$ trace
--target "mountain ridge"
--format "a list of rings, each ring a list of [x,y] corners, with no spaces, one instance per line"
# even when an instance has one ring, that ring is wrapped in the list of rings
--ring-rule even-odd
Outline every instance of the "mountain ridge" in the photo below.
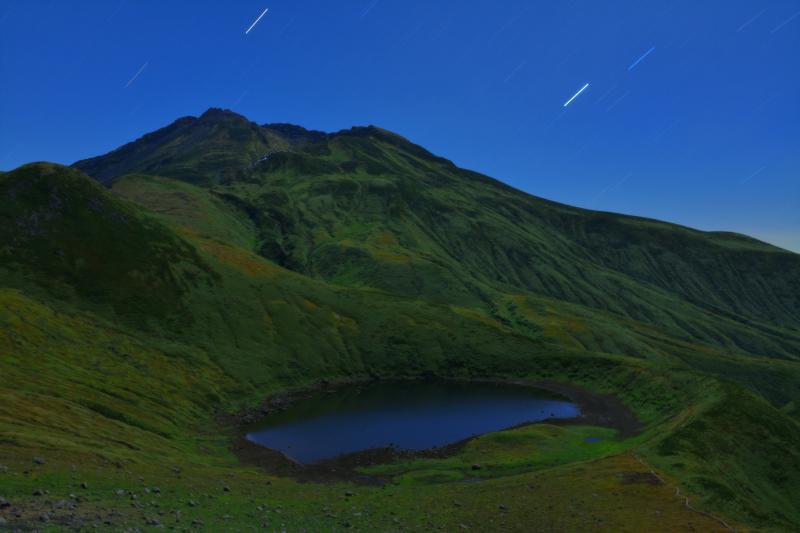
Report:
[[[257,213],[260,246],[257,252],[290,268],[330,280],[338,276],[340,262],[353,261],[365,276],[382,277],[398,270],[386,261],[374,261],[374,252],[415,257],[447,286],[481,292],[469,278],[476,274],[489,277],[488,282],[506,284],[591,306],[593,288],[580,280],[587,269],[609,269],[607,290],[621,290],[630,279],[669,291],[677,291],[692,304],[714,308],[746,318],[778,322],[797,330],[800,323],[800,257],[752,238],[724,232],[705,232],[648,218],[587,210],[544,199],[518,190],[492,178],[460,168],[400,136],[374,127],[357,127],[317,137],[317,141],[296,146],[272,140],[261,148],[270,155],[256,157],[251,145],[238,143],[228,157],[242,162],[236,171],[219,180],[216,163],[194,152],[213,153],[221,137],[250,140],[256,124],[232,112],[212,108],[195,121],[208,136],[200,138],[190,151],[177,147],[168,126],[149,151],[169,153],[166,163],[153,166],[151,157],[145,155],[145,163],[129,162],[126,167],[140,173],[160,175],[205,187],[250,213]],[[99,180],[121,177],[115,163],[118,150],[106,155],[75,164]],[[382,231],[402,240],[391,243],[352,242],[342,224],[372,224],[373,242]],[[750,256],[746,252],[765,254],[747,266],[759,279],[742,279],[726,265],[731,261],[740,262]],[[473,260],[465,231],[486,235],[480,242],[485,251]],[[749,287],[747,300],[734,299],[726,293],[744,282]],[[463,272],[452,279],[453,262],[466,260],[472,273]],[[778,285],[774,275],[789,267],[788,287]],[[451,227],[447,213],[471,227]],[[528,242],[523,248],[517,240],[507,240],[510,233]],[[572,271],[572,281],[564,280],[558,271]],[[562,289],[581,282],[580,291]],[[441,235],[455,232],[447,241],[440,241]],[[215,128],[208,129],[202,121],[213,121]],[[326,236],[311,234],[324,227]],[[576,271],[575,260],[586,263]],[[671,258],[667,264],[658,257]]]
[[[605,428],[545,424],[478,439],[453,457],[394,463],[382,471],[395,473],[385,489],[358,488],[358,494],[390,510],[417,509],[420,490],[446,502],[436,520],[456,529],[452,489],[486,522],[497,517],[496,501],[487,507],[485,486],[511,497],[541,493],[533,487],[566,476],[570,496],[591,476],[602,476],[602,489],[589,491],[609,509],[626,509],[617,531],[653,521],[653,505],[685,524],[699,517],[674,498],[675,488],[691,497],[692,505],[758,529],[796,531],[800,484],[800,256],[742,236],[705,232],[650,219],[589,211],[541,199],[457,166],[398,136],[368,126],[323,135],[280,125],[271,130],[218,110],[205,118],[183,119],[104,156],[80,162],[76,168],[38,162],[0,175],[0,374],[0,452],[15,471],[12,497],[27,505],[41,482],[61,498],[76,488],[70,464],[107,463],[82,491],[111,508],[121,505],[139,521],[143,512],[113,495],[136,475],[163,481],[162,490],[183,502],[219,488],[219,479],[231,480],[225,498],[203,500],[204,520],[216,529],[252,524],[252,497],[283,502],[287,524],[325,530],[332,523],[312,511],[342,497],[340,483],[305,491],[294,482],[236,463],[236,430],[221,424],[220,414],[261,413],[273,395],[377,379],[451,379],[563,383],[619,398],[642,422],[642,433],[628,438]],[[670,485],[626,484],[642,460]],[[367,529],[391,529],[383,510],[352,519]],[[41,455],[54,477],[16,475]],[[577,515],[568,497],[545,513],[558,521]],[[559,456],[542,459],[541,452],[558,441]],[[601,444],[584,441],[592,432],[603,432]],[[488,483],[451,483],[478,477]],[[226,507],[237,500],[243,512]],[[184,506],[185,517],[199,510]]]
[[[307,142],[312,144],[322,142],[338,136],[381,134],[391,138],[399,139],[423,151],[432,158],[457,168],[461,172],[476,179],[490,182],[501,188],[506,188],[515,192],[552,205],[598,215],[608,215],[642,221],[667,224],[698,233],[731,237],[748,241],[793,254],[797,253],[743,233],[726,230],[703,230],[690,226],[642,215],[637,215],[579,207],[567,203],[545,198],[517,188],[502,181],[482,173],[457,167],[452,161],[433,154],[399,134],[374,125],[354,126],[331,132],[309,129],[293,123],[264,123],[260,125],[240,114],[228,109],[211,107],[199,116],[188,115],[177,119],[167,126],[143,135],[137,139],[125,144],[101,157],[106,157],[139,142],[157,138],[176,126],[196,123],[202,120],[218,123],[221,119],[242,121],[273,132],[287,140],[299,140],[300,144],[292,147],[297,147]],[[85,171],[91,175],[92,163],[100,157],[89,157],[68,165]],[[109,179],[107,173],[101,173],[101,177],[94,177],[105,184]],[[120,176],[125,174],[112,174],[111,178]]]

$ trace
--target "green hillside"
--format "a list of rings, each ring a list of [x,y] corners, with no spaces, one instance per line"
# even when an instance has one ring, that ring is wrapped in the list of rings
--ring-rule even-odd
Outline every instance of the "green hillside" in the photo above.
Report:
[[[742,235],[703,232],[652,220],[580,210],[527,195],[484,176],[461,169],[394,134],[368,126],[325,136],[293,130],[291,139],[306,139],[293,149],[271,153],[266,160],[253,156],[240,167],[245,176],[209,187],[181,185],[160,178],[110,175],[120,151],[136,152],[149,136],[108,155],[75,164],[79,168],[114,182],[111,189],[174,223],[225,242],[238,242],[247,249],[290,270],[343,287],[374,289],[430,302],[477,309],[519,334],[580,349],[654,359],[678,357],[705,370],[726,365],[686,354],[686,343],[733,358],[741,355],[797,361],[800,356],[800,257]],[[213,109],[197,120],[191,135],[199,144],[217,146],[219,137],[234,138],[258,126],[233,113]],[[217,168],[196,157],[196,148],[170,151],[172,164],[191,167],[207,182],[216,182]],[[774,389],[764,378],[760,391],[787,404],[794,396]],[[128,170],[149,171],[147,164],[131,157]],[[217,126],[201,141],[210,119],[217,116]],[[169,167],[163,173],[182,181],[197,181],[174,175]],[[175,125],[150,135],[164,137]],[[266,125],[264,135],[282,131]],[[239,157],[249,157],[244,146]]]
[[[0,175],[0,465],[0,495],[15,504],[20,516],[0,508],[4,520],[62,530],[97,523],[114,531],[141,525],[154,518],[191,530],[240,531],[262,521],[286,530],[532,530],[600,529],[609,531],[757,529],[791,532],[800,526],[800,341],[800,256],[741,235],[703,232],[658,221],[578,209],[527,195],[490,178],[461,169],[390,132],[369,126],[327,135],[284,124],[260,126],[228,111],[210,110],[199,118],[187,117],[103,156],[65,167],[41,162]],[[621,399],[644,423],[641,433],[625,436],[603,427],[608,445],[586,449],[587,427],[542,424],[481,437],[452,457],[378,465],[371,471],[392,480],[385,488],[297,482],[263,472],[237,459],[228,414],[256,408],[270,395],[316,384],[396,377],[525,380],[573,385]],[[481,483],[461,483],[475,461],[486,464]],[[53,503],[77,491],[80,505],[68,512]],[[630,474],[652,475],[661,482],[630,485]],[[139,494],[141,507],[115,494],[118,489]],[[143,489],[159,484],[158,497]]]

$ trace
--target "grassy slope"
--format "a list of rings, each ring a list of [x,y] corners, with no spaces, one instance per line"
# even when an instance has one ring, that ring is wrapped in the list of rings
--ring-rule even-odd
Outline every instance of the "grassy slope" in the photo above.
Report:
[[[627,354],[675,363],[680,362],[740,381],[763,393],[778,406],[788,405],[800,392],[800,367],[790,362],[780,362],[732,354],[726,349],[676,338],[651,325],[620,317],[610,313],[517,290],[517,294],[505,294],[495,290],[492,309],[486,309],[483,302],[446,306],[460,316],[478,320],[545,344],[613,354]],[[254,242],[253,226],[245,225],[240,218],[231,217],[230,204],[220,202],[216,194],[182,183],[158,178],[129,176],[117,182],[112,189],[116,193],[142,203],[198,243],[201,248],[221,257],[223,262],[253,262],[257,257],[225,244],[232,241],[243,244]],[[348,300],[363,292],[338,290],[328,297],[327,305],[344,309]],[[308,289],[314,294],[325,294],[332,288],[300,276],[291,276],[286,270],[275,270],[305,285],[312,284],[318,288]],[[386,298],[393,299],[389,295],[367,290],[365,299]],[[274,315],[274,298],[268,297],[264,304]],[[251,332],[258,329],[258,323],[250,323],[241,329]],[[435,361],[435,357],[425,355],[419,359]],[[301,306],[300,313],[309,311]],[[358,302],[357,306],[370,305]]]
[[[581,350],[642,356],[671,365],[684,364],[748,385],[791,414],[800,391],[797,364],[765,360],[762,356],[796,359],[798,348],[797,319],[797,257],[743,236],[700,232],[649,220],[583,211],[522,195],[482,176],[462,171],[397,137],[377,129],[359,129],[296,152],[278,154],[256,166],[250,178],[194,193],[222,197],[251,215],[259,241],[255,250],[289,267],[346,286],[370,286],[436,302],[455,303],[459,312],[492,318],[520,335]]]
[[[208,406],[219,403],[231,381],[201,351],[182,345],[128,333],[94,315],[57,310],[16,290],[2,289],[0,315],[2,330],[2,370],[4,383],[0,392],[0,421],[5,445],[21,448],[40,448],[87,454],[101,453],[107,459],[145,461],[179,457],[193,448],[184,441],[188,430],[208,417]]]
[[[40,484],[62,494],[76,491],[65,465],[95,457],[99,464],[80,473],[91,478],[88,505],[123,506],[132,521],[145,514],[115,501],[111,487],[135,488],[137,475],[169,485],[169,505],[203,517],[209,527],[251,524],[257,501],[265,501],[273,510],[269,522],[326,529],[340,528],[345,520],[362,529],[393,528],[391,510],[406,527],[424,528],[428,522],[453,528],[466,521],[474,528],[501,520],[508,524],[560,528],[603,524],[611,530],[637,530],[650,524],[678,530],[691,520],[710,531],[712,524],[674,499],[672,486],[679,481],[698,503],[755,526],[789,530],[800,521],[791,503],[800,497],[797,423],[775,406],[790,414],[798,385],[796,363],[755,357],[774,336],[793,344],[791,326],[767,327],[759,317],[748,318],[759,350],[730,349],[725,337],[742,326],[741,317],[704,312],[694,303],[665,294],[656,284],[639,285],[665,308],[682,309],[698,322],[669,328],[670,321],[646,308],[633,312],[537,290],[519,281],[497,280],[518,267],[501,268],[494,254],[494,274],[476,262],[470,269],[457,268],[449,250],[419,223],[402,230],[357,219],[386,212],[386,191],[351,202],[346,189],[330,193],[327,207],[312,194],[293,204],[303,216],[343,218],[304,224],[319,228],[309,242],[312,256],[329,245],[369,252],[370,269],[363,269],[360,255],[351,264],[356,275],[331,275],[325,262],[288,261],[305,254],[286,253],[281,262],[316,278],[283,268],[257,254],[270,239],[269,225],[253,213],[271,213],[264,204],[280,187],[291,192],[316,187],[309,179],[284,184],[298,167],[282,163],[279,156],[259,179],[206,189],[153,177],[131,177],[116,182],[114,191],[150,208],[161,223],[90,184],[85,178],[57,166],[26,167],[2,177],[3,198],[9,201],[8,190],[50,189],[82,208],[62,211],[57,224],[38,226],[20,243],[16,233],[4,235],[2,260],[3,292],[3,351],[0,372],[15,378],[0,385],[6,409],[0,410],[1,456],[12,468],[8,480],[16,498],[36,502],[28,494]],[[400,375],[525,377],[570,382],[621,396],[649,425],[644,436],[587,449],[582,439],[592,428],[546,428],[484,437],[455,458],[423,465],[395,465],[398,485],[386,492],[358,488],[360,503],[342,498],[340,487],[301,487],[276,479],[271,489],[253,485],[261,476],[236,464],[211,421],[214,409],[259,401],[266,393],[324,378]],[[152,270],[171,274],[154,294],[139,289],[136,299],[160,314],[159,320],[142,320],[150,311],[125,312],[126,293],[82,289],[81,280],[125,284],[162,253],[161,247],[173,250],[167,265]],[[0,212],[14,221],[53,216],[52,195],[29,192],[22,202],[17,195]],[[490,484],[439,484],[435,480],[460,476],[477,456],[494,464],[485,474],[501,476]],[[667,485],[626,485],[623,473],[645,468],[631,456],[632,449],[667,477]],[[104,205],[103,215],[125,214],[123,227],[93,226],[86,206]],[[768,397],[773,406],[737,386],[700,375],[692,367],[737,380]],[[110,241],[141,236],[144,262]],[[330,180],[369,179],[368,189],[386,178],[356,170],[349,176],[318,179],[324,189]],[[47,455],[48,465],[27,476],[20,473],[34,454]],[[778,253],[759,243],[714,235],[757,253]],[[403,292],[379,283],[385,275],[414,280]],[[199,492],[214,494],[200,509],[188,509],[185,502]],[[228,476],[235,494],[219,496],[219,476]],[[60,252],[53,244],[69,242],[80,234],[81,244]],[[172,463],[187,470],[181,479],[169,480]],[[440,504],[419,510],[420,496]],[[93,264],[94,250],[106,250],[104,261]],[[174,295],[166,308],[157,297],[165,293]],[[160,278],[145,272],[148,288]],[[498,498],[513,511],[498,512]],[[547,501],[547,513],[533,512]],[[453,497],[467,505],[452,506]],[[286,516],[275,516],[279,504]]]
[[[584,211],[530,197],[484,177],[457,168],[398,137],[375,128],[361,128],[334,135],[300,149],[275,153],[266,161],[255,164],[245,177],[206,189],[159,178],[130,176],[117,180],[114,191],[205,237],[242,245],[293,270],[346,287],[370,287],[490,317],[520,334],[579,349],[682,362],[754,386],[779,407],[790,405],[800,392],[796,379],[782,379],[782,374],[798,375],[795,365],[764,362],[763,357],[797,360],[800,347],[797,301],[800,258],[744,236],[702,232],[650,220]],[[241,136],[255,125],[228,113],[223,124],[235,130],[229,137]],[[177,151],[173,158],[203,173],[206,165],[191,152]],[[78,164],[87,170],[107,168],[104,157]]]
[[[211,186],[209,192],[232,203],[252,218],[259,240],[256,251],[295,270],[347,284],[365,284],[413,296],[455,303],[485,300],[487,289],[510,287],[618,313],[700,337],[708,327],[691,328],[686,312],[734,320],[738,329],[752,330],[753,337],[774,337],[773,345],[751,342],[728,331],[729,339],[721,339],[718,332],[706,332],[716,345],[725,340],[732,348],[774,357],[794,353],[800,310],[800,257],[742,235],[703,232],[652,220],[581,210],[526,195],[489,178],[459,168],[396,135],[374,127],[358,128],[330,135],[306,132],[309,142],[297,144],[301,130],[282,140],[279,128],[259,126],[234,113],[212,109],[198,119],[186,118],[104,156],[75,163],[78,167],[99,180],[110,181],[132,172],[148,173]],[[207,156],[221,152],[237,160],[227,167],[237,175],[221,179],[219,166]],[[668,313],[677,295],[684,305],[678,318]],[[275,146],[254,142],[264,136]],[[269,154],[268,160],[259,160],[261,153]]]
[[[3,244],[0,268],[17,283],[35,285],[65,301],[92,306],[114,318],[142,327],[170,320],[169,327],[185,325],[188,312],[181,305],[182,297],[190,291],[215,282],[208,266],[201,261],[194,248],[148,217],[143,217],[135,207],[104,193],[102,187],[88,180],[82,173],[55,165],[39,164],[25,166],[0,178],[0,196],[3,208],[0,214],[0,240]]]

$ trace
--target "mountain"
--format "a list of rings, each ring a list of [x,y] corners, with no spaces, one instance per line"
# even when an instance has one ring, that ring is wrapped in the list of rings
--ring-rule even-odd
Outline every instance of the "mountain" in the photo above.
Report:
[[[800,256],[744,236],[728,233],[710,233],[648,219],[577,209],[525,194],[488,177],[464,170],[399,136],[374,127],[356,128],[328,135],[292,127],[259,126],[232,112],[211,109],[198,119],[184,119],[109,154],[76,163],[76,167],[150,209],[178,209],[158,205],[164,196],[150,193],[162,177],[204,187],[183,189],[184,194],[223,206],[238,223],[240,241],[250,251],[298,273],[345,287],[368,287],[436,303],[456,304],[481,309],[497,320],[526,334],[566,340],[573,346],[642,357],[661,358],[666,349],[651,342],[651,328],[678,340],[716,347],[729,353],[793,360],[800,358]],[[599,338],[566,325],[550,336],[535,318],[543,299],[574,307],[568,313],[596,314],[608,321],[626,323]],[[222,176],[215,162],[216,146],[226,146],[226,158],[238,161]],[[198,228],[204,214],[187,214],[178,221]],[[169,162],[154,168],[152,153]],[[226,141],[247,138],[232,151]],[[255,151],[253,139],[268,139]],[[526,302],[516,308],[514,297]]]
[[[800,256],[742,235],[700,231],[660,221],[575,208],[526,194],[491,178],[461,168],[394,133],[370,125],[327,134],[287,124],[258,125],[228,110],[211,109],[199,117],[186,117],[107,154],[65,166],[37,162],[0,175],[0,375],[0,458],[21,473],[33,453],[48,457],[49,477],[13,477],[26,502],[38,483],[49,483],[52,491],[73,491],[69,465],[93,460],[113,465],[92,479],[102,487],[90,497],[114,507],[112,484],[129,483],[126,472],[157,479],[179,500],[193,499],[223,476],[242,487],[235,514],[211,497],[203,510],[208,527],[223,527],[222,514],[250,524],[248,497],[281,502],[287,524],[312,530],[331,528],[325,515],[307,510],[332,505],[340,485],[307,491],[280,477],[266,490],[252,471],[232,456],[227,414],[255,409],[269,395],[330,382],[383,378],[521,379],[574,385],[620,399],[637,414],[645,429],[636,436],[618,436],[588,453],[579,428],[548,426],[570,443],[548,467],[532,466],[509,451],[480,474],[494,479],[473,485],[420,481],[474,476],[468,456],[399,465],[393,488],[363,493],[377,506],[402,514],[422,530],[429,519],[455,530],[464,516],[449,511],[453,498],[469,500],[480,521],[494,520],[498,505],[487,494],[542,497],[533,485],[565,482],[570,491],[625,478],[644,463],[663,477],[649,489],[624,484],[590,489],[603,509],[626,509],[612,530],[632,530],[652,519],[655,504],[664,520],[707,521],[675,498],[675,488],[690,495],[694,505],[741,526],[788,531],[800,526],[800,409]],[[537,518],[542,528],[563,529],[576,516],[565,499]],[[392,529],[388,513],[370,512],[353,519],[360,529]],[[416,497],[445,502],[422,517]],[[160,473],[174,468],[188,472],[184,478]],[[498,443],[528,437],[501,433]],[[538,440],[524,454],[547,447]]]
[[[100,159],[92,159],[76,163],[76,167],[86,172],[102,183],[107,183],[114,177],[130,173],[149,173],[155,171],[164,177],[177,177],[185,181],[206,185],[237,179],[247,174],[255,162],[274,152],[281,152],[325,138],[325,134],[286,124],[268,125],[261,127],[232,112],[218,109],[211,109],[199,117],[186,117],[179,119],[169,126],[145,136],[116,150]]]

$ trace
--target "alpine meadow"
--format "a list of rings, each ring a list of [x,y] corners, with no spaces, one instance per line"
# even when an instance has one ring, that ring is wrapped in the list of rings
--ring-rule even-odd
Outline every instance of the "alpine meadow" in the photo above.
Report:
[[[287,124],[259,125],[229,110],[210,109],[198,117],[186,117],[102,156],[67,165],[31,162],[0,176],[0,529],[139,531],[159,527],[182,531],[797,531],[800,518],[800,256],[741,234],[703,231],[650,219],[579,209],[526,194],[487,176],[463,169],[392,132],[370,126],[325,133]],[[319,465],[298,464],[244,438],[248,425],[303,398],[392,379],[533,385],[577,402],[584,417],[515,426],[434,450],[354,454]]]

